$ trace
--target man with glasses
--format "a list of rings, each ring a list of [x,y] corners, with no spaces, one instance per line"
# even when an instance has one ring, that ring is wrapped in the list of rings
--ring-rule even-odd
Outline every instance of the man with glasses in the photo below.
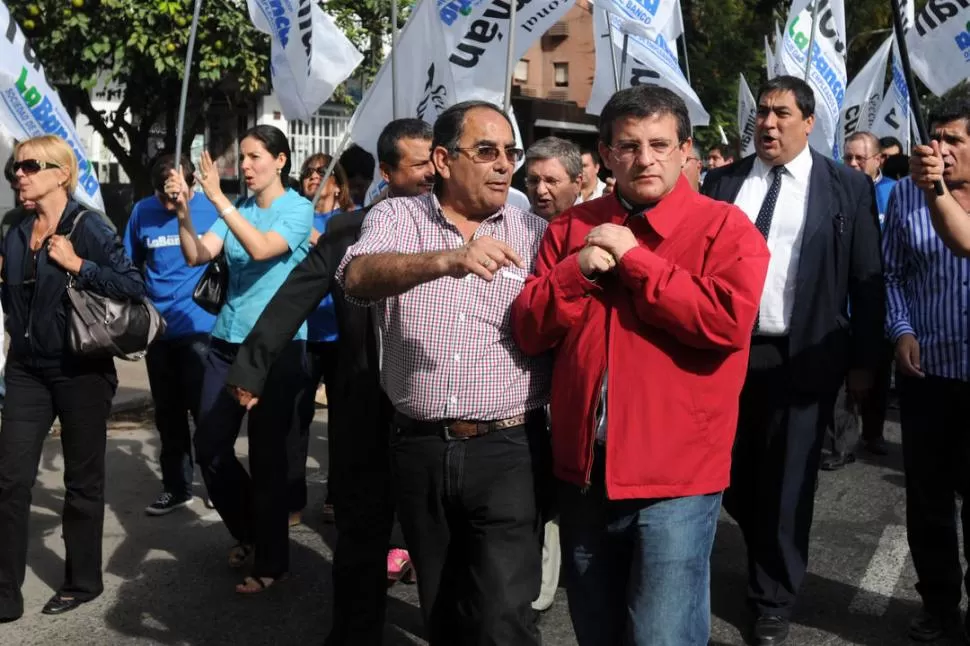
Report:
[[[550,221],[567,209],[577,203],[583,184],[583,169],[579,147],[573,143],[557,137],[547,137],[537,141],[528,149],[525,159],[526,174],[525,183],[532,212],[546,220]]]
[[[373,307],[382,337],[381,382],[393,406],[391,469],[399,519],[418,575],[419,598],[431,646],[468,643],[537,646],[541,641],[531,604],[540,591],[540,502],[549,452],[544,410],[548,392],[548,365],[543,358],[526,358],[512,343],[508,312],[530,273],[546,223],[541,218],[506,203],[514,165],[521,157],[508,116],[491,103],[471,101],[453,105],[437,117],[431,155],[439,179],[432,194],[384,201],[373,208],[365,219],[360,241],[348,250],[336,274],[350,301]]]
[[[686,177],[692,189],[699,192],[702,181],[702,175],[704,171],[703,160],[704,156],[699,147],[694,147],[685,160],[683,168],[683,173]]]
[[[843,160],[847,166],[863,172],[872,180],[875,188],[876,204],[879,216],[880,226],[883,222],[890,194],[897,181],[882,175],[881,169],[884,157],[881,151],[879,139],[869,132],[856,132],[846,139]]]
[[[512,307],[511,320],[516,342],[528,356],[540,357],[552,352],[554,364],[551,410],[554,474],[560,482],[560,531],[569,608],[579,646],[707,646],[710,632],[710,558],[723,490],[728,485],[731,450],[750,337],[769,259],[764,239],[738,208],[696,194],[682,172],[692,148],[688,111],[682,99],[666,88],[643,84],[616,93],[601,111],[600,156],[617,179],[613,196],[578,205],[551,222],[539,252],[535,270]]]

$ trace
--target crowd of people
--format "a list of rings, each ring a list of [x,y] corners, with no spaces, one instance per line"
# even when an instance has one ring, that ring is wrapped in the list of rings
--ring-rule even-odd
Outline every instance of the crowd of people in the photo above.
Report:
[[[540,644],[536,613],[550,607],[561,576],[579,646],[707,644],[710,634],[710,562],[721,506],[741,527],[746,547],[751,644],[784,644],[806,572],[818,469],[839,470],[854,460],[856,419],[861,419],[861,450],[886,454],[883,430],[895,364],[902,423],[909,541],[924,606],[908,633],[919,642],[964,632],[955,500],[969,491],[970,456],[956,409],[970,390],[970,98],[948,96],[930,117],[935,140],[904,158],[900,144],[862,132],[849,136],[840,162],[819,154],[807,144],[815,122],[815,95],[801,79],[780,75],[759,89],[754,154],[740,159],[728,146],[695,147],[686,104],[667,89],[643,85],[617,92],[603,109],[596,149],[554,136],[518,149],[509,117],[495,105],[477,100],[452,105],[431,126],[418,119],[398,119],[383,127],[376,150],[386,194],[364,209],[368,156],[312,154],[290,181],[291,152],[285,134],[270,125],[253,127],[239,140],[246,197],[230,201],[208,152],[198,165],[169,153],[156,159],[151,174],[155,194],[137,203],[121,238],[72,199],[78,164],[64,141],[50,135],[19,143],[10,167],[19,202],[17,223],[5,225],[0,272],[10,345],[0,440],[0,621],[22,616],[31,487],[50,422],[60,417],[65,465],[65,580],[42,612],[65,613],[100,595],[106,421],[117,380],[112,362],[74,357],[65,340],[65,289],[75,283],[117,299],[152,299],[168,326],[146,357],[160,440],[161,493],[145,510],[160,517],[192,503],[195,464],[232,540],[226,564],[243,572],[236,593],[259,594],[288,574],[289,529],[307,514],[306,462],[318,387],[324,383],[328,413],[328,490],[323,517],[336,523],[330,646],[381,644],[388,582],[416,580],[427,636],[432,646]],[[213,310],[196,301],[193,293],[216,262],[229,273],[222,299]],[[516,206],[508,191],[520,164],[528,209]],[[233,449],[248,412],[248,471]]]

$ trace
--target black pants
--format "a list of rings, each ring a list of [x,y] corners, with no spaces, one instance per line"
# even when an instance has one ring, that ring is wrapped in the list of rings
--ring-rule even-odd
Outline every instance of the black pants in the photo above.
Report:
[[[203,380],[205,356],[208,350],[209,339],[207,334],[197,334],[183,337],[156,341],[149,349],[146,358],[146,365],[154,406],[155,425],[158,430],[161,448],[160,455],[163,490],[181,499],[191,496],[194,471],[192,456],[192,441],[188,418],[190,414],[197,427],[199,422],[199,403]]]
[[[927,610],[936,614],[957,613],[961,598],[961,582],[970,590],[970,574],[965,578],[959,555],[955,499],[957,494],[963,497],[962,522],[965,554],[970,554],[970,468],[970,435],[967,431],[966,403],[970,398],[970,382],[928,376],[924,379],[900,376],[899,387],[903,453],[906,482],[906,519],[908,538],[914,564],[918,577],[917,589]]]
[[[873,387],[865,400],[860,407],[862,431],[862,437],[867,440],[882,438],[888,408],[892,377],[894,354],[894,347],[891,342],[887,341],[874,375]]]
[[[809,537],[814,508],[814,493],[824,432],[836,393],[818,397],[793,393],[786,343],[756,338],[752,346],[750,366],[740,400],[738,430],[733,451],[730,487],[724,495],[724,507],[738,522],[745,538],[748,561],[748,600],[757,613],[790,617],[807,567]]]
[[[375,381],[370,387],[374,389],[364,399],[372,410],[353,410],[358,402],[351,395],[345,403],[350,405],[330,415],[329,428],[333,469],[329,475],[330,482],[339,484],[332,495],[337,533],[333,562],[333,622],[325,646],[381,646],[383,639],[387,594],[386,559],[393,515],[393,501],[390,485],[389,439],[390,431],[390,404]]]
[[[334,406],[339,407],[341,402],[331,396],[336,370],[336,343],[311,342],[306,344],[307,366],[309,377],[298,406],[299,419],[297,432],[291,435],[287,448],[289,466],[288,471],[288,508],[291,513],[302,511],[307,505],[307,495],[306,466],[309,448],[310,430],[316,409],[315,394],[322,380],[327,393],[328,405],[328,421],[334,418]],[[328,423],[328,475],[333,472],[331,423]],[[333,479],[329,478],[327,501],[332,502]]]
[[[277,577],[287,572],[289,564],[288,521],[286,494],[288,465],[286,448],[289,435],[296,431],[296,407],[306,382],[304,341],[291,342],[272,366],[259,404],[249,412],[248,433],[250,474],[246,472],[236,455],[234,447],[245,411],[225,388],[227,374],[239,346],[212,338],[207,358],[200,408],[200,424],[195,436],[196,454],[211,500],[232,536],[239,542],[255,545],[254,577]]]
[[[538,645],[541,641],[530,604],[539,594],[541,573],[540,520],[537,502],[549,450],[543,415],[533,415],[528,425],[495,432],[474,439],[447,441],[440,436],[409,435],[397,423],[391,440],[392,480],[398,515],[418,576],[418,593],[431,646],[513,646]]]
[[[84,600],[94,599],[103,591],[102,573],[106,424],[117,382],[112,360],[73,364],[69,363],[43,368],[31,367],[16,359],[11,359],[6,366],[7,395],[0,428],[0,618],[13,619],[23,614],[22,585],[25,577],[31,493],[36,477],[44,443],[55,417],[61,420],[61,441],[64,458],[65,493],[62,520],[66,554],[64,581],[57,593]]]

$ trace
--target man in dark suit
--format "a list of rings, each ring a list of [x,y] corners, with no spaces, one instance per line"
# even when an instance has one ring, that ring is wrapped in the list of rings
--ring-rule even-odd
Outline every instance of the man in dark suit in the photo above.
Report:
[[[327,222],[327,229],[305,259],[292,272],[268,305],[239,351],[227,380],[242,405],[252,409],[261,393],[271,365],[307,317],[327,294],[332,294],[338,327],[337,354],[337,380],[329,396],[346,404],[333,410],[329,419],[333,471],[328,476],[338,533],[332,573],[334,594],[333,622],[326,646],[379,646],[382,641],[387,585],[387,552],[393,517],[393,501],[390,490],[389,426],[393,410],[380,385],[379,352],[372,309],[350,305],[334,275],[347,249],[358,240],[367,209],[335,215]],[[434,171],[430,161],[431,127],[418,119],[399,119],[387,125],[378,140],[378,157],[390,196],[407,196],[425,193],[433,187]]]
[[[814,93],[804,81],[785,75],[770,80],[760,91],[755,136],[757,154],[708,173],[702,192],[714,198],[732,202],[744,210],[766,238],[772,257],[754,331],[746,383],[741,395],[737,436],[734,445],[731,485],[724,498],[725,509],[739,522],[747,545],[749,573],[748,598],[755,613],[752,643],[771,646],[787,641],[790,618],[806,569],[815,487],[825,427],[831,418],[835,398],[843,379],[855,400],[864,399],[880,357],[885,305],[878,223],[871,180],[865,175],[826,158],[809,148],[807,140],[815,122]]]

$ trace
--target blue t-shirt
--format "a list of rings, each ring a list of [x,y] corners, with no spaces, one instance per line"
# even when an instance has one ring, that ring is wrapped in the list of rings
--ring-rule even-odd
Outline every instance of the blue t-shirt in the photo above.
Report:
[[[155,195],[136,202],[126,227],[123,242],[126,250],[135,265],[142,268],[148,296],[166,321],[167,328],[163,338],[172,339],[200,333],[208,334],[213,328],[215,317],[196,305],[192,298],[193,291],[205,270],[205,266],[191,267],[185,261],[179,241],[178,220],[174,212],[167,211]],[[189,203],[192,221],[196,230],[200,235],[209,230],[218,217],[215,208],[203,194],[195,193]]]
[[[313,342],[335,342],[338,337],[338,330],[332,295],[328,293],[322,300],[315,311],[307,318],[307,340]],[[326,232],[327,224],[330,218],[341,211],[337,209],[326,213],[314,213],[314,219],[313,228],[322,234]]]
[[[875,193],[877,208],[879,216],[880,226],[884,223],[885,214],[888,206],[888,202],[891,191],[897,182],[889,177],[881,176],[878,182],[875,183]]]
[[[265,209],[259,208],[252,196],[236,207],[240,214],[261,232],[276,232],[288,243],[289,251],[269,260],[261,261],[253,260],[222,218],[216,222],[209,231],[224,239],[224,251],[227,262],[229,278],[226,302],[218,315],[212,336],[230,343],[243,343],[268,303],[278,290],[294,267],[306,257],[309,249],[309,239],[313,218],[311,203],[293,190],[288,190]],[[294,340],[306,340],[306,328],[305,322],[295,335]]]

